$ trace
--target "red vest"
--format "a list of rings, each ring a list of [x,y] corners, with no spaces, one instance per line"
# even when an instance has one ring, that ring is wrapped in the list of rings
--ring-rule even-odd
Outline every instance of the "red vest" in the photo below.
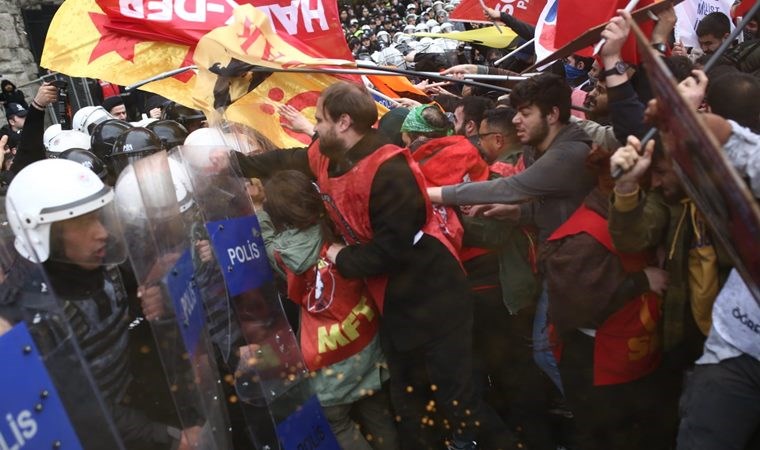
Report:
[[[363,280],[343,278],[335,267],[326,257],[328,245],[324,244],[317,263],[301,274],[295,274],[282,261],[279,254],[275,254],[278,264],[287,273],[288,297],[301,306],[300,323],[300,339],[301,349],[307,368],[314,371],[344,360],[365,348],[377,334],[379,325],[379,313],[375,304],[370,296]]]
[[[486,181],[489,175],[488,166],[481,156],[477,148],[464,136],[457,135],[440,138],[431,139],[419,147],[412,155],[413,159],[418,163],[427,185],[435,187],[453,185],[465,182]],[[488,250],[472,248],[462,248],[464,230],[454,207],[441,205],[433,205],[433,214],[439,223],[444,234],[453,244],[461,258],[465,261],[489,252]]]
[[[662,299],[653,292],[647,292],[632,299],[609,317],[596,331],[594,350],[594,385],[598,386],[631,382],[652,372],[660,365],[661,349],[657,328],[661,315],[660,307]],[[594,238],[612,253],[619,256],[626,272],[633,272],[641,270],[645,267],[646,261],[643,255],[632,255],[620,254],[614,247],[608,228],[607,220],[583,204],[576,212],[550,236],[549,241],[558,240],[581,233],[586,233]]]
[[[431,203],[426,193],[424,177],[409,151],[393,145],[384,145],[362,159],[346,173],[340,176],[328,177],[329,159],[320,152],[318,139],[307,149],[310,168],[317,177],[317,183],[322,193],[326,209],[341,236],[350,245],[366,243],[372,240],[374,235],[371,224],[369,209],[372,182],[378,169],[385,162],[396,155],[403,155],[416,179],[418,187],[425,198],[427,214],[427,220],[420,232],[436,238],[444,244],[456,258],[457,254],[452,244],[444,235],[439,224],[433,217]],[[388,279],[387,275],[367,277],[366,282],[370,293],[382,313]]]
[[[520,155],[517,161],[514,165],[509,163],[497,161],[493,163],[489,166],[490,171],[497,174],[501,177],[507,177],[512,176],[524,171],[525,167],[524,160],[522,155]]]

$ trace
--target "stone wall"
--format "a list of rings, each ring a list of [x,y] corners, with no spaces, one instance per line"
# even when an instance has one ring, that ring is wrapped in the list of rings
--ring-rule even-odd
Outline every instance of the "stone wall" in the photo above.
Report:
[[[39,8],[44,3],[51,4],[56,3],[60,4],[63,0],[0,0],[0,78],[10,80],[18,85],[37,78],[38,67],[30,50],[30,45],[21,10]],[[34,84],[21,89],[29,99],[35,94],[39,84]]]

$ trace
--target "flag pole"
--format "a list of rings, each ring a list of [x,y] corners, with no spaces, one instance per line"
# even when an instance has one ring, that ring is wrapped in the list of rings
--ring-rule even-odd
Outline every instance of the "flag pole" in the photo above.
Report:
[[[367,90],[374,95],[375,95],[386,101],[390,102],[394,105],[397,106],[401,105],[397,101],[390,97],[384,94],[377,90],[367,86]]]
[[[494,66],[497,66],[509,58],[513,56],[525,48],[532,44],[535,40],[535,38],[534,38],[527,41],[503,57],[499,59],[494,62]]]
[[[496,19],[492,19],[491,22],[500,34],[503,34],[503,32],[499,26]],[[485,0],[479,0],[479,2],[484,12],[485,12],[487,7],[484,1]]]
[[[193,70],[197,69],[197,66],[193,65],[182,67],[172,70],[161,73],[154,76],[125,87],[125,91],[130,91],[141,87],[149,83],[172,77],[173,76],[185,72],[189,70]]]
[[[480,87],[492,90],[510,93],[511,89],[484,83],[448,77],[431,72],[418,72],[395,68],[378,66],[374,66],[362,61],[357,61],[356,63],[358,67],[365,68],[372,68],[389,74],[394,73],[406,76],[416,77],[421,76],[440,81],[452,81],[471,86]]]
[[[596,56],[606,42],[606,39],[602,38],[596,45],[593,50],[592,56]],[[638,4],[639,0],[630,0],[626,7],[625,6],[625,11],[629,13],[633,11],[633,10],[636,6]]]

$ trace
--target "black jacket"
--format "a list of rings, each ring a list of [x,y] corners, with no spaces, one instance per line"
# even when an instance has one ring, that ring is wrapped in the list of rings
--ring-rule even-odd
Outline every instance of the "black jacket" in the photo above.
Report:
[[[388,273],[389,279],[385,297],[384,314],[381,329],[390,339],[395,347],[401,351],[410,350],[432,341],[471,319],[472,309],[465,275],[455,257],[435,238],[425,235],[414,245],[414,237],[423,226],[427,216],[424,197],[404,157],[400,155],[390,159],[381,165],[371,183],[369,213],[374,235],[372,240],[365,244],[349,246],[340,252],[337,259],[337,266],[342,275],[352,279]],[[309,167],[307,151],[303,149],[271,152],[253,156],[236,155],[246,177],[267,177],[278,170],[296,169],[316,178]],[[345,173],[359,161],[386,143],[385,138],[373,130],[348,151],[346,160],[339,164],[331,162],[328,170],[329,176],[339,176]]]

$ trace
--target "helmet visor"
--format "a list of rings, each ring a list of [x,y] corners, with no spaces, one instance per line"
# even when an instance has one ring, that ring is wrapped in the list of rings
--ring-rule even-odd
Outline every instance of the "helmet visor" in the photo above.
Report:
[[[122,230],[113,201],[109,201],[106,205],[95,210],[72,218],[52,223],[50,231],[51,245],[50,260],[73,264],[89,270],[93,270],[101,266],[122,263],[126,258],[126,252]]]

